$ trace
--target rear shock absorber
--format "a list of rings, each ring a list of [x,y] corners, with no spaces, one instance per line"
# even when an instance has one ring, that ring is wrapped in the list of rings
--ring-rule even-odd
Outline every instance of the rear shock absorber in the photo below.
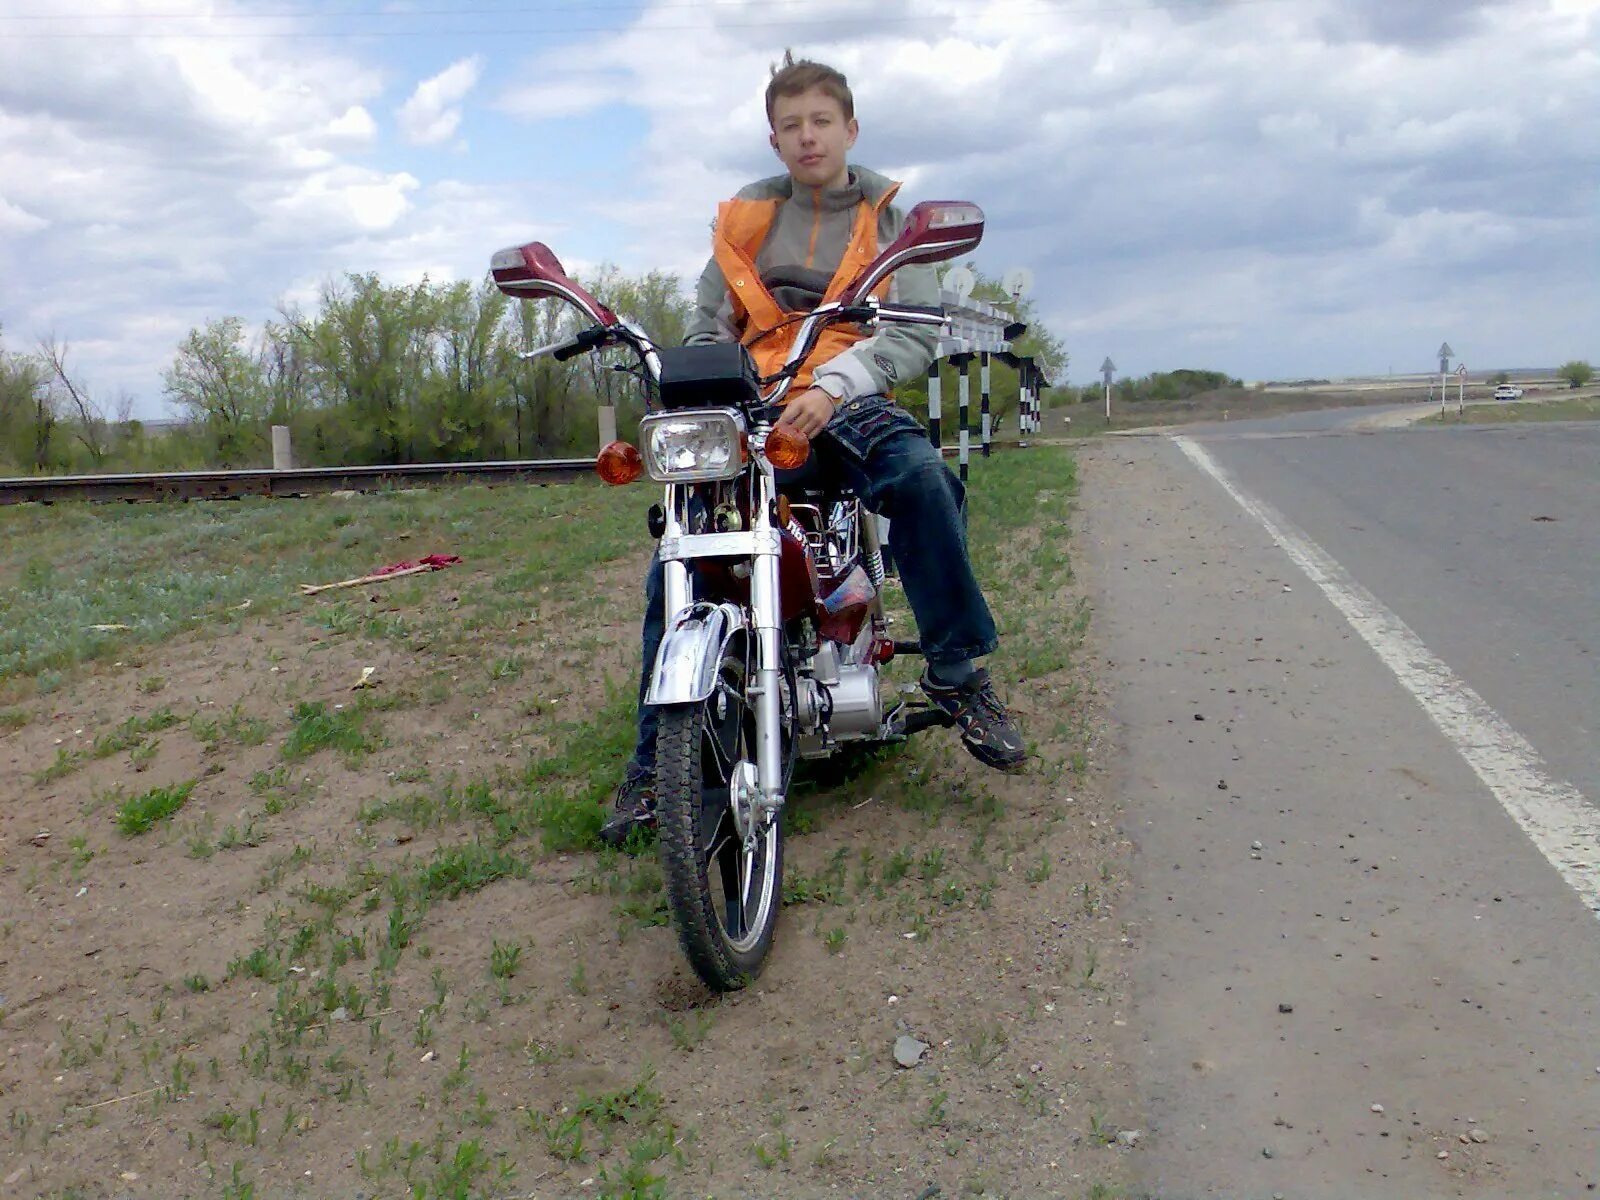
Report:
[[[881,591],[885,581],[885,572],[881,552],[875,539],[865,548],[863,555],[863,565],[874,588]]]

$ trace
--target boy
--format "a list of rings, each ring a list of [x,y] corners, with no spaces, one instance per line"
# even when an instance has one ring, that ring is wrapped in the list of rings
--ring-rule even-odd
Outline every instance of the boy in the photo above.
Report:
[[[895,557],[928,665],[920,685],[931,701],[951,716],[966,748],[986,766],[1018,770],[1026,760],[1023,741],[983,670],[972,661],[993,651],[997,634],[968,557],[961,514],[965,493],[917,421],[885,396],[897,381],[922,377],[937,353],[937,332],[926,327],[888,326],[870,337],[841,330],[821,342],[793,384],[779,421],[812,438],[816,467],[853,486],[868,507],[892,520]],[[788,172],[747,187],[719,208],[712,258],[697,284],[697,309],[686,342],[744,341],[765,376],[779,369],[798,325],[787,318],[816,307],[831,286],[846,283],[903,229],[904,215],[889,205],[899,185],[846,160],[858,134],[850,88],[841,72],[787,53],[766,89],[770,144]],[[653,559],[647,580],[637,748],[600,837],[618,846],[633,828],[653,823],[656,713],[642,702],[664,630],[661,564]],[[895,273],[890,302],[938,305],[938,280],[931,266],[911,266]]]

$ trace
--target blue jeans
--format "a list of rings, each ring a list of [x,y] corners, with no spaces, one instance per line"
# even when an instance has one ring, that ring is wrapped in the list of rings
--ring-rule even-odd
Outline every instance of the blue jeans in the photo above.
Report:
[[[916,620],[924,656],[933,665],[953,665],[991,653],[998,643],[991,614],[973,573],[965,537],[964,487],[929,441],[920,422],[882,395],[873,395],[842,404],[824,432],[814,440],[812,458],[797,472],[778,472],[778,485],[845,486],[851,488],[868,508],[890,520],[894,556],[903,588]],[[662,567],[654,555],[646,577],[637,743],[630,770],[637,773],[654,770],[657,710],[643,702],[665,627]]]

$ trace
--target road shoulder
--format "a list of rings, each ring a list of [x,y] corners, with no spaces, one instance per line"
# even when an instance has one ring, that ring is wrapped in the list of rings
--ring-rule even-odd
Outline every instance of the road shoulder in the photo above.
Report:
[[[1599,1062],[1574,1061],[1574,1045],[1593,1045],[1600,974],[1594,967],[1595,923],[1364,644],[1250,518],[1163,439],[1128,439],[1083,448],[1086,558],[1107,687],[1124,754],[1115,776],[1127,799],[1127,828],[1137,845],[1134,894],[1136,1067],[1151,1134],[1141,1153],[1145,1185],[1157,1196],[1286,1196],[1579,1195],[1593,1183]]]

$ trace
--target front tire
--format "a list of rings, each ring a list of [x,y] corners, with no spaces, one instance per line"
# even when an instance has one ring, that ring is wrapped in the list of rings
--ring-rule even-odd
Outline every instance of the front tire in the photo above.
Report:
[[[698,976],[714,991],[734,991],[747,986],[761,970],[774,938],[782,891],[782,828],[777,819],[761,829],[758,812],[745,803],[735,812],[735,797],[747,796],[754,771],[755,717],[746,700],[746,664],[742,655],[725,655],[712,696],[702,702],[663,708],[658,725],[656,783],[659,842],[669,904],[685,955]]]

